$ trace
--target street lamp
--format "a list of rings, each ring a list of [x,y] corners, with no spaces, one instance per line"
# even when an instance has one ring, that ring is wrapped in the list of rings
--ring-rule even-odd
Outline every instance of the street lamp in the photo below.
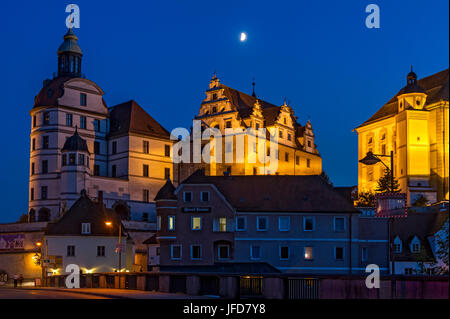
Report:
[[[121,272],[121,236],[122,228],[122,224],[120,221],[119,225],[119,229],[118,252],[119,257],[118,266],[118,271]],[[105,225],[108,227],[112,227],[113,223],[114,222],[109,221],[105,221]]]
[[[363,159],[359,160],[359,162],[365,165],[374,165],[380,162],[384,165],[390,174],[390,191],[394,193],[394,174],[393,170],[394,166],[394,157],[392,149],[390,155],[380,154],[373,154],[370,150]],[[391,270],[393,275],[395,275],[395,270],[393,246],[391,240],[391,234],[393,226],[393,220],[392,216],[389,216],[388,231],[389,240],[389,244],[391,260]],[[387,166],[379,157],[390,157],[390,167]]]

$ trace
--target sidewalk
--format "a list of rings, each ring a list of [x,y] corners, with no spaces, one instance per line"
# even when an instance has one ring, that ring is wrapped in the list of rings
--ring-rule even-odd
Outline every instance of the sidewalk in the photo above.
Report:
[[[66,288],[42,287],[25,287],[21,289],[28,290],[41,290],[61,292],[82,294],[117,299],[208,299],[212,297],[204,296],[191,296],[184,294],[176,293],[166,293],[150,291],[131,290],[125,289],[113,289],[91,288],[70,289]]]

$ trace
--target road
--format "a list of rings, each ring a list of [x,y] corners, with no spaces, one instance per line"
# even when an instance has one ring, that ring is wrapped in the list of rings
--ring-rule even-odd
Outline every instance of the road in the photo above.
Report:
[[[104,297],[86,294],[66,292],[67,291],[54,291],[38,290],[22,289],[4,288],[0,288],[0,299],[110,299]]]

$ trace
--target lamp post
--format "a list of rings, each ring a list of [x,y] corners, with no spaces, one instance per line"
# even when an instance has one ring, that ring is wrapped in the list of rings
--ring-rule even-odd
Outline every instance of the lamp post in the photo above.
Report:
[[[119,230],[118,247],[118,254],[119,258],[118,265],[118,271],[121,272],[121,237],[122,228],[122,224],[120,221],[119,226]],[[112,227],[113,223],[110,221],[106,221],[105,224],[108,227]]]
[[[380,162],[387,168],[390,175],[390,191],[394,193],[394,174],[393,170],[394,166],[394,157],[392,149],[390,155],[380,154],[374,154],[371,152],[367,152],[366,156],[362,159],[358,161],[365,165],[374,165]],[[389,249],[390,253],[391,273],[393,275],[395,275],[395,270],[393,246],[391,240],[391,234],[393,226],[392,222],[393,220],[392,216],[389,216],[388,225],[388,231]],[[390,167],[387,166],[379,157],[390,157]],[[394,285],[392,289],[393,290],[392,294],[395,294]]]

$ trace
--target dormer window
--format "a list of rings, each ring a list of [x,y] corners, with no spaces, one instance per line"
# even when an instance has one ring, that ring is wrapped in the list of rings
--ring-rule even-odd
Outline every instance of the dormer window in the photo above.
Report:
[[[217,100],[217,95],[218,94],[214,93],[212,95],[212,100]]]
[[[81,233],[84,234],[90,234],[91,232],[91,223],[82,223],[82,228]]]
[[[411,252],[416,254],[420,252],[421,247],[420,240],[419,240],[416,235],[411,242],[410,246]]]
[[[401,253],[402,251],[402,242],[398,236],[397,236],[394,241],[394,252],[397,253]]]

